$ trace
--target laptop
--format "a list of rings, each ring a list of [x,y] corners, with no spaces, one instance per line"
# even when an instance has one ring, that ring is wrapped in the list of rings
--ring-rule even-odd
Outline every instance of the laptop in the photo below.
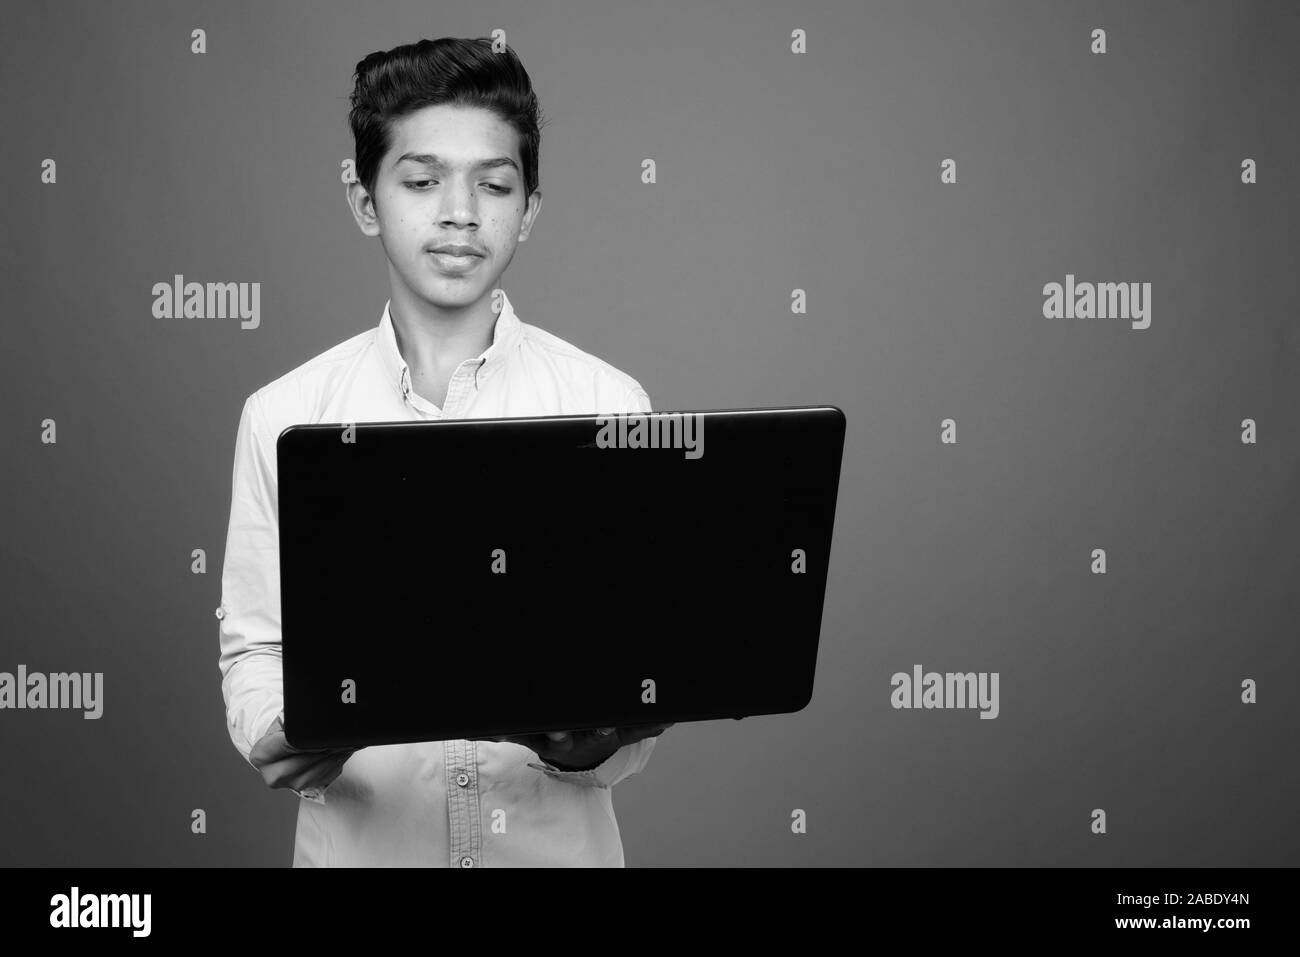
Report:
[[[284,725],[290,746],[307,749],[492,737],[545,731],[712,720],[797,712],[811,702],[845,431],[845,416],[837,406],[294,425],[277,437]]]

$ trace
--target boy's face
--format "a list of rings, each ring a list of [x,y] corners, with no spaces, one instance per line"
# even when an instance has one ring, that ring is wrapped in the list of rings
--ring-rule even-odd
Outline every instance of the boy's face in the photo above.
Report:
[[[517,131],[488,110],[440,105],[424,108],[393,123],[390,151],[382,158],[375,182],[376,204],[372,204],[360,183],[349,185],[349,203],[364,234],[379,236],[389,260],[394,282],[401,281],[413,294],[438,307],[451,309],[471,305],[492,292],[512,259],[518,242],[527,237],[541,204],[540,190],[526,198]],[[478,255],[455,256],[431,251],[441,245],[466,245]]]

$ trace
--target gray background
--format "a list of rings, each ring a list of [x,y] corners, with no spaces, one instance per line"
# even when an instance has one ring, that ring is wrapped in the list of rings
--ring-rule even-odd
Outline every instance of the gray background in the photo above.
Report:
[[[0,41],[5,139],[3,415],[5,423],[0,671],[105,671],[105,717],[92,722],[71,711],[0,711],[0,863],[31,865],[289,865],[297,799],[266,788],[231,746],[223,721],[216,620],[236,425],[245,395],[378,320],[388,293],[382,247],[360,235],[346,208],[339,164],[353,154],[346,116],[352,66],[367,53],[428,36],[482,36],[501,26],[531,74],[547,117],[540,156],[544,209],[504,283],[520,315],[635,375],[661,410],[834,403],[847,413],[848,433],[815,697],[801,714],[675,726],[644,771],[615,789],[628,865],[1280,865],[1300,862],[1295,766],[1300,452],[1296,299],[1300,5],[1289,3],[656,3],[476,3],[471,14],[419,3],[9,4]],[[1001,715],[891,709],[889,676],[918,662],[931,671],[1000,671]],[[186,279],[262,283],[262,325],[152,318],[152,283]],[[1078,280],[1152,282],[1152,325],[1042,318],[1043,284]],[[789,314],[792,288],[808,290],[809,314]],[[1109,574],[1089,573],[1092,548],[1107,548]],[[956,418],[959,444],[940,445],[939,423]],[[1257,159],[1259,184],[1240,183],[1241,158]],[[57,419],[58,445],[39,443],[42,418]],[[1259,681],[1259,704],[1240,703],[1242,678]],[[58,185],[39,183],[43,158],[58,160]],[[1238,441],[1245,417],[1259,422],[1258,446]],[[809,53],[788,52],[793,28],[807,29]],[[658,185],[639,182],[645,156],[658,160]],[[194,26],[207,29],[208,53],[188,52]],[[1090,53],[1092,28],[1107,29],[1109,53]],[[940,184],[940,162],[958,160],[958,184]],[[1092,835],[1089,813],[1107,809],[1108,834]],[[207,549],[207,575],[189,572],[194,547]],[[807,834],[790,833],[791,809],[807,811]],[[208,834],[189,832],[195,807],[208,812]]]

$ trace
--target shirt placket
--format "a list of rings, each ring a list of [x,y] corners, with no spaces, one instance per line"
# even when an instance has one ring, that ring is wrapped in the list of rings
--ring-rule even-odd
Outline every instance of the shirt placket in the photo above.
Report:
[[[467,868],[481,866],[481,836],[477,766],[476,742],[461,739],[443,742],[450,841],[449,846],[450,866]]]
[[[476,742],[462,740],[443,741],[449,832],[449,863],[451,867],[470,868],[482,865],[482,838],[479,805]],[[476,377],[483,362],[482,358],[463,362],[453,374],[440,414],[444,417],[454,417],[472,398],[478,386]],[[403,367],[401,385],[404,400],[413,408],[427,415],[438,416],[440,412],[411,389],[409,368]]]
[[[446,399],[443,407],[444,415],[454,417],[468,404],[477,388],[476,379],[481,359],[465,360],[457,369],[450,380]]]
[[[428,415],[453,418],[461,408],[469,403],[478,388],[478,379],[480,370],[485,360],[484,359],[465,360],[454,373],[448,385],[448,391],[441,410],[437,409],[411,389],[409,368],[404,367],[402,371],[401,388],[404,400],[416,410]]]

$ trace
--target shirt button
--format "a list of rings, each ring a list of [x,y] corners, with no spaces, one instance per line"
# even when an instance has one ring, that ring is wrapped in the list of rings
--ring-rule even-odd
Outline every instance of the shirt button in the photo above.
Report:
[[[470,782],[470,776],[466,773],[462,772],[456,777],[457,784],[462,787],[467,786]]]
[[[474,866],[474,861],[472,857],[468,856],[465,856],[460,859],[460,866],[463,868],[470,868]]]
[[[219,619],[224,619],[226,613],[223,607],[218,607],[215,612],[216,617]]]

